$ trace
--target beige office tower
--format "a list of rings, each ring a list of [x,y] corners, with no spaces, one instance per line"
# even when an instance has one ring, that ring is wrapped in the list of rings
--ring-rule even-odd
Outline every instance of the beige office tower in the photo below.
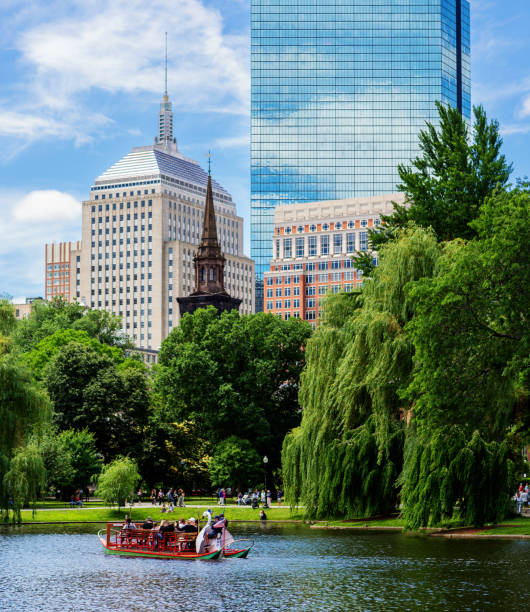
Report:
[[[73,254],[75,273],[71,275],[71,294],[91,308],[104,309],[122,317],[123,329],[140,349],[155,350],[179,321],[179,310],[176,298],[190,294],[194,286],[193,258],[200,240],[208,174],[196,162],[180,153],[173,135],[171,104],[164,95],[159,116],[159,135],[154,145],[133,148],[128,154],[95,179],[89,200],[83,202],[82,225],[82,248]],[[230,194],[216,182],[212,181],[219,241],[226,260],[225,273],[225,287],[231,295],[241,299],[240,312],[245,315],[254,311],[254,262],[243,254],[243,219],[238,215]]]

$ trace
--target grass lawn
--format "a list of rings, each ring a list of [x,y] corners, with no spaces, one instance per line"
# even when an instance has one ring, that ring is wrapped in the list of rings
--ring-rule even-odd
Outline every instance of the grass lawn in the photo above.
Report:
[[[124,514],[131,514],[133,521],[140,521],[149,516],[156,521],[164,519],[173,520],[192,517],[202,518],[203,508],[187,508],[177,509],[172,513],[161,513],[159,507],[133,507],[132,511],[128,508],[123,508],[119,511],[115,509],[89,509],[82,508],[57,510],[59,509],[38,509],[34,517],[31,510],[22,510],[22,522],[40,522],[97,521],[106,522],[123,520]],[[224,510],[225,515],[228,520],[259,520],[259,511],[248,507],[226,506]],[[277,520],[302,520],[301,514],[291,514],[289,507],[266,509],[268,519]],[[214,515],[221,509],[212,505],[211,509]]]
[[[516,518],[503,520],[504,525],[499,526],[479,532],[482,535],[509,534],[530,535],[530,518],[525,518],[520,517]]]
[[[400,518],[389,518],[385,519],[367,520],[360,519],[356,519],[348,521],[341,520],[333,521],[323,521],[321,525],[335,527],[346,527],[354,529],[363,529],[366,527],[374,528],[381,527],[395,527],[404,528],[404,520]]]

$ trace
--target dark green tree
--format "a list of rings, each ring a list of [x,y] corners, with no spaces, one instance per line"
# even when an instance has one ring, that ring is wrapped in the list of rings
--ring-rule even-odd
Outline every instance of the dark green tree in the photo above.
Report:
[[[198,310],[191,316],[184,316],[180,324],[162,344],[157,372],[156,386],[160,396],[160,420],[168,423],[191,420],[196,424],[198,436],[215,445],[233,435],[249,440],[260,454],[267,454],[271,459],[272,467],[279,466],[282,440],[286,432],[300,421],[300,411],[297,399],[299,377],[304,364],[304,348],[312,329],[307,323],[294,318],[287,321],[262,313],[255,315],[241,316],[235,311],[217,316],[215,309]]]
[[[209,465],[209,469],[212,485],[216,487],[230,487],[242,490],[255,485],[259,479],[263,479],[262,459],[248,440],[241,439],[236,436],[231,436],[217,445],[215,449],[215,453]]]
[[[70,343],[54,356],[45,368],[43,382],[55,407],[55,421],[60,429],[86,429],[94,434],[98,450],[108,459],[120,454],[132,453],[135,457],[140,451],[142,444],[142,437],[150,415],[149,387],[148,372],[144,367],[134,363],[133,367],[117,367],[114,361],[88,345],[76,343]]]

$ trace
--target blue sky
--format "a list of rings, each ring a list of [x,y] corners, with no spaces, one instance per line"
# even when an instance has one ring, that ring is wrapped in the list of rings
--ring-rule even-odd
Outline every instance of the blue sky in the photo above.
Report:
[[[175,113],[175,131],[181,151],[204,164],[207,150],[213,149],[213,171],[216,179],[231,192],[245,221],[245,251],[249,254],[249,0],[136,0],[48,1],[0,0],[0,289],[15,297],[43,294],[44,264],[44,242],[80,239],[80,200],[87,199],[92,180],[134,146],[152,143],[155,134],[158,107],[163,91],[164,31],[168,30],[169,90]],[[498,119],[504,139],[504,153],[514,164],[514,177],[530,175],[530,3],[526,0],[472,0],[472,104],[483,104],[490,118]]]

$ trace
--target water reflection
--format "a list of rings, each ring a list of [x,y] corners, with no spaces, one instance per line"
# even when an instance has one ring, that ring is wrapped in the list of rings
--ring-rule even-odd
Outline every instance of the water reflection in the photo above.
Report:
[[[525,605],[529,600],[525,592],[530,571],[530,541],[484,541],[450,540],[389,534],[358,534],[310,530],[306,527],[250,526],[232,526],[232,531],[241,537],[255,539],[255,546],[247,560],[232,559],[215,562],[124,558],[105,556],[95,534],[98,528],[94,526],[36,527],[12,528],[0,532],[0,609],[5,610],[165,610],[236,611],[309,610],[503,610]]]

